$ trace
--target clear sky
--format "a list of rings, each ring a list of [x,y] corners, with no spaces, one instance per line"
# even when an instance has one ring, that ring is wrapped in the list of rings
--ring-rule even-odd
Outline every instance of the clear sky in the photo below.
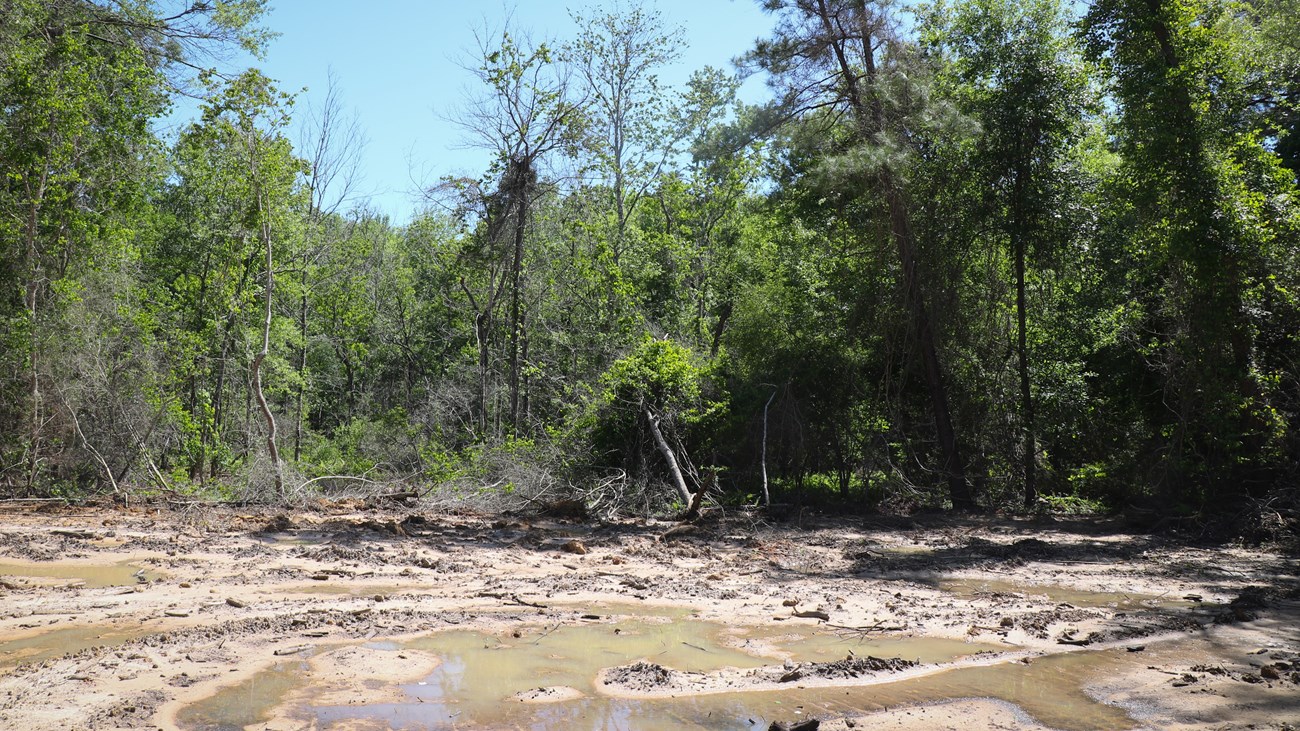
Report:
[[[575,33],[568,8],[612,7],[614,0],[523,0],[509,7],[501,3],[460,0],[275,0],[265,25],[282,35],[271,43],[263,62],[252,61],[289,93],[307,88],[299,97],[299,106],[322,99],[331,69],[346,109],[355,109],[367,141],[362,162],[362,190],[368,193],[372,206],[400,225],[420,206],[414,191],[446,174],[480,175],[488,160],[485,152],[464,149],[463,133],[444,119],[464,98],[474,79],[457,63],[474,49],[474,30],[499,26],[509,12],[515,27],[530,33],[534,39],[567,39]],[[683,83],[695,69],[708,65],[731,70],[731,60],[749,49],[755,39],[768,34],[773,23],[754,0],[642,0],[645,8],[659,10],[667,24],[683,27],[687,44],[681,62],[661,73],[661,81],[674,85]],[[762,83],[754,79],[743,92],[750,102],[764,96]]]

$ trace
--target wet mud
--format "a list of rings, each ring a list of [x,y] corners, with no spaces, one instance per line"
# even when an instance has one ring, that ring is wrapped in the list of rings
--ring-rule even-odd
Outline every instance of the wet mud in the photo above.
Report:
[[[295,513],[141,510],[9,515],[0,521],[0,727],[34,729],[414,729],[418,728],[643,729],[668,728],[755,729],[816,718],[827,728],[1289,728],[1300,722],[1300,581],[1294,557],[1264,550],[1191,544],[1128,532],[1106,521],[1039,522],[986,519],[825,519],[790,528],[741,515],[706,521],[686,536],[670,535],[671,523],[641,520],[598,524],[539,518],[365,512],[343,501]]]

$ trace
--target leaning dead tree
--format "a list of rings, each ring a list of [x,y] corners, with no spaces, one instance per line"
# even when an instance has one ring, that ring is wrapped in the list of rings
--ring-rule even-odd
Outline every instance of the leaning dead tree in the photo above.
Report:
[[[653,412],[649,406],[643,406],[643,412],[646,417],[649,428],[657,447],[665,459],[679,496],[685,505],[692,503],[692,494],[687,485],[677,457],[665,437],[662,430],[659,417]]]

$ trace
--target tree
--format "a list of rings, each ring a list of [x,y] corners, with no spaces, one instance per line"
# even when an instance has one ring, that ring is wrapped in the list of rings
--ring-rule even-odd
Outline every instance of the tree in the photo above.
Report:
[[[215,446],[220,439],[225,414],[228,362],[247,325],[255,294],[252,281],[261,274],[260,316],[255,326],[254,352],[248,367],[251,398],[255,400],[265,427],[265,441],[277,494],[284,495],[283,467],[279,452],[277,423],[264,387],[264,368],[270,355],[275,319],[275,245],[292,241],[299,176],[304,173],[304,163],[294,156],[288,139],[283,135],[290,101],[261,72],[250,70],[223,85],[203,107],[202,120],[183,133],[180,146],[180,180],[174,196],[183,203],[189,236],[177,236],[170,245],[198,249],[192,254],[159,252],[176,269],[172,287],[194,307],[190,326],[212,345],[215,370],[211,393],[212,419],[202,418],[203,400],[193,396],[191,409],[205,426],[198,459],[199,475],[209,442]]]
[[[665,95],[655,72],[679,58],[683,39],[681,29],[666,30],[661,15],[634,2],[626,9],[617,2],[611,11],[596,12],[593,18],[571,10],[573,22],[580,30],[577,38],[564,46],[564,56],[570,59],[585,85],[587,128],[591,137],[587,145],[614,203],[615,229],[612,248],[615,264],[621,256],[628,222],[638,203],[655,180],[666,159],[675,152],[665,107]]]
[[[497,177],[495,192],[485,202],[485,234],[492,242],[509,240],[509,264],[508,343],[509,425],[512,435],[520,429],[520,403],[521,349],[526,346],[526,317],[521,308],[525,258],[525,244],[532,202],[538,193],[539,165],[550,153],[575,144],[582,105],[570,98],[568,75],[547,43],[532,44],[526,39],[517,39],[507,27],[496,36],[479,35],[481,65],[470,69],[486,88],[484,95],[471,101],[456,120],[479,145],[496,153],[491,173]],[[489,320],[493,315],[491,306],[482,311]]]
[[[945,75],[955,87],[950,92],[980,125],[977,166],[983,172],[980,183],[991,203],[984,215],[991,219],[987,224],[1003,236],[1011,253],[1015,291],[1016,330],[1015,337],[1020,401],[1021,465],[1024,505],[1032,508],[1038,496],[1037,465],[1039,454],[1030,361],[1028,290],[1030,286],[1029,258],[1032,251],[1046,258],[1072,234],[1064,224],[1070,217],[1062,215],[1072,191],[1064,159],[1081,134],[1088,81],[1068,33],[1064,7],[1056,0],[969,0],[950,7],[942,2],[932,7],[925,23],[925,35],[932,52],[948,55]],[[971,221],[983,217],[979,211],[966,210],[963,216]]]
[[[2,364],[7,375],[0,389],[0,479],[33,492],[49,461],[50,447],[58,440],[63,410],[52,396],[61,390],[52,363],[43,358],[48,344],[57,343],[64,324],[59,310],[76,299],[79,278],[96,263],[110,269],[126,255],[126,232],[134,223],[128,214],[140,207],[154,160],[155,142],[145,121],[165,109],[159,70],[127,26],[136,17],[87,2],[9,2],[0,39],[0,155],[6,162],[6,176],[0,184],[0,320],[4,325]]]
[[[1129,234],[1145,285],[1133,292],[1135,309],[1143,315],[1142,353],[1162,390],[1147,410],[1163,444],[1160,482],[1166,494],[1206,498],[1261,480],[1272,436],[1282,430],[1265,379],[1258,370],[1256,334],[1265,323],[1253,298],[1268,289],[1269,251],[1278,232],[1272,222],[1289,218],[1284,193],[1295,179],[1280,172],[1276,159],[1263,148],[1256,117],[1244,113],[1250,106],[1250,83],[1258,60],[1250,55],[1249,28],[1220,3],[1155,0],[1102,0],[1092,6],[1083,24],[1088,51],[1112,76],[1119,115],[1116,137],[1122,154]]]
[[[870,189],[884,200],[883,216],[898,256],[900,285],[923,364],[923,371],[941,454],[941,467],[954,508],[967,509],[975,507],[951,413],[943,363],[923,281],[906,182],[906,170],[915,134],[912,127],[922,122],[924,92],[912,84],[919,73],[913,49],[901,38],[889,4],[856,0],[765,0],[764,7],[780,17],[774,38],[760,42],[748,59],[772,75],[782,116],[794,120],[824,110],[840,110],[851,121],[853,148],[832,162],[846,169],[841,174],[864,195]]]
[[[663,282],[646,284],[646,309],[659,326],[717,358],[721,349],[743,275],[739,269],[747,237],[743,231],[753,186],[762,171],[763,141],[748,138],[744,131],[754,111],[737,100],[739,80],[717,69],[705,68],[693,74],[679,100],[670,107],[669,123],[689,146],[689,162],[661,175],[653,193],[656,206],[644,214],[642,226],[648,240],[662,243],[669,251],[660,256],[667,262],[663,269],[677,272],[677,280],[670,286]]]
[[[625,464],[645,463],[639,450],[645,442],[643,435],[648,431],[655,448],[663,458],[678,497],[684,505],[691,505],[692,492],[686,481],[689,460],[684,444],[689,428],[717,417],[725,410],[725,399],[713,399],[706,389],[710,374],[687,349],[671,341],[647,337],[632,352],[615,362],[601,378],[603,391],[597,403],[594,428],[598,455],[621,455]]]
[[[307,188],[308,205],[306,242],[298,259],[300,294],[298,313],[299,336],[293,446],[294,461],[301,459],[304,416],[304,398],[307,387],[307,372],[309,301],[313,264],[337,242],[342,219],[335,213],[355,195],[359,181],[358,170],[366,142],[356,115],[346,116],[336,79],[331,71],[324,99],[318,108],[308,107],[306,124],[302,127],[299,148],[308,165]]]

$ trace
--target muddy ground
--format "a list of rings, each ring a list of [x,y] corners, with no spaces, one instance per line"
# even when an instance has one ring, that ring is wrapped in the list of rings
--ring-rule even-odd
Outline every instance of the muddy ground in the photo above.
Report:
[[[818,720],[822,729],[1300,728],[1300,566],[1284,553],[1137,534],[1112,521],[1063,519],[816,517],[774,523],[744,512],[714,512],[696,526],[645,520],[596,523],[559,517],[450,515],[411,507],[378,509],[357,501],[325,501],[294,513],[187,506],[112,508],[6,505],[0,521],[0,729],[41,729],[574,728],[762,728]]]

